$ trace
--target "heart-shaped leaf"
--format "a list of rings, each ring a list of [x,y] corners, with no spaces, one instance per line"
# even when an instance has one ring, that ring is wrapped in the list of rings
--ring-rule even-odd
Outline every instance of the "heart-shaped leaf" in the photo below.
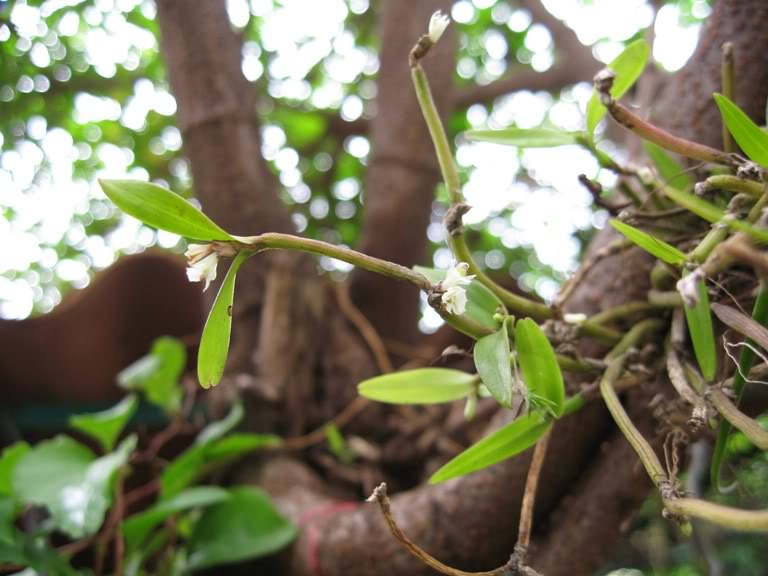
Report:
[[[188,489],[180,493],[172,499],[164,500],[142,512],[131,516],[123,523],[122,529],[127,549],[129,554],[136,549],[153,529],[168,518],[178,513],[195,508],[201,508],[222,502],[230,498],[229,492],[222,488],[211,486],[200,486]]]
[[[560,367],[553,349],[545,334],[534,320],[528,318],[517,321],[515,328],[515,347],[517,351],[519,365],[525,383],[530,393],[530,401],[534,406],[538,405],[558,419],[563,413],[565,391],[564,384]]]
[[[619,100],[639,78],[645,67],[651,50],[646,40],[640,39],[628,45],[608,66],[615,74],[615,79],[610,93],[615,100]],[[588,103],[586,112],[587,132],[591,139],[595,129],[608,110],[600,102],[597,92],[593,88],[593,94]]]
[[[707,381],[712,382],[716,372],[716,349],[709,301],[707,289],[703,280],[699,280],[697,285],[698,297],[698,303],[692,307],[685,305],[685,312],[688,326],[696,357],[703,376]]]
[[[75,415],[70,418],[70,425],[75,429],[85,433],[99,441],[103,449],[107,452],[112,450],[118,437],[135,412],[138,406],[138,399],[132,394],[126,396],[122,401],[106,411]]]
[[[534,444],[547,430],[551,425],[551,421],[539,412],[533,412],[520,417],[471,446],[440,468],[429,480],[430,484],[437,484],[453,478],[475,472],[512,457],[522,452]]]
[[[189,554],[189,568],[195,570],[259,557],[276,552],[288,544],[296,537],[297,529],[276,510],[269,497],[262,491],[253,487],[240,487],[230,489],[230,499],[207,508],[200,519],[196,524],[188,544]]]
[[[686,255],[675,247],[642,231],[623,222],[616,220],[610,220],[611,226],[639,247],[648,252],[657,258],[671,265],[678,265],[683,264],[686,260]]]
[[[465,136],[470,140],[474,141],[494,143],[525,148],[544,148],[578,144],[578,133],[568,132],[553,129],[539,128],[524,129],[520,128],[509,128],[500,130],[472,130],[465,132]]]
[[[396,404],[431,404],[449,402],[466,397],[476,384],[477,376],[461,371],[443,368],[423,368],[386,374],[363,381],[358,386],[358,391],[360,395],[375,401]]]
[[[739,146],[750,159],[764,167],[768,167],[768,135],[747,116],[742,110],[726,97],[716,93],[714,98],[720,110],[723,120],[732,136]]]
[[[206,241],[221,240],[235,240],[232,236],[218,226],[193,205],[180,196],[167,189],[151,183],[137,180],[99,180],[102,190],[115,205],[127,214],[150,226],[192,239]]]
[[[233,261],[221,286],[207,320],[201,337],[198,354],[198,378],[202,387],[207,388],[217,385],[223,375],[229,348],[231,329],[235,281],[237,273],[241,265],[251,254],[241,250]]]
[[[506,323],[503,323],[501,329],[494,333],[479,339],[476,343],[474,350],[474,360],[476,368],[484,385],[495,399],[503,406],[510,408],[512,404],[513,377],[510,362],[510,347]]]

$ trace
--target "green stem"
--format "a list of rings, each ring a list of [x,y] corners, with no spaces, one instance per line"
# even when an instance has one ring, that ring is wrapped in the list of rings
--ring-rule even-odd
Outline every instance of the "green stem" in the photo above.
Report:
[[[706,189],[717,189],[729,192],[746,194],[753,197],[758,198],[763,195],[764,188],[760,183],[744,179],[731,175],[716,175],[708,177],[705,181]]]
[[[664,504],[667,510],[676,516],[688,516],[705,520],[724,527],[746,532],[768,532],[768,510],[761,510],[757,511],[737,509],[697,499],[687,498],[678,499],[665,499]]]
[[[678,303],[667,303],[661,304],[648,301],[632,301],[603,311],[590,317],[590,322],[597,324],[606,324],[620,320],[633,315],[657,310],[661,308],[678,306]]]
[[[712,457],[711,470],[711,482],[718,489],[720,485],[720,471],[722,462],[724,458],[727,442],[731,429],[731,424],[727,421],[721,421]],[[743,346],[740,354],[738,370],[734,373],[732,388],[736,398],[735,404],[738,407],[743,392],[745,381],[743,374],[749,374],[755,360],[755,354],[749,347]],[[752,318],[763,326],[768,322],[768,288],[765,283],[761,282],[760,289],[753,310]],[[754,345],[753,341],[747,337],[746,342]]]
[[[320,241],[281,233],[267,233],[256,236],[237,238],[242,249],[256,252],[267,249],[283,249],[306,252],[329,257],[344,261],[357,267],[389,277],[408,282],[421,289],[427,291],[432,287],[432,283],[423,275],[408,268],[358,252],[354,250]]]
[[[607,362],[624,355],[633,347],[637,345],[652,333],[661,329],[665,324],[661,319],[651,318],[639,322],[628,332],[624,336],[619,343],[615,345],[613,349],[606,355],[605,359]]]
[[[694,262],[701,263],[705,261],[710,255],[727,237],[729,229],[726,223],[722,222],[717,222],[710,230],[697,246],[688,254],[688,258]]]
[[[742,432],[753,443],[761,450],[768,450],[768,430],[763,429],[754,419],[750,418],[738,409],[734,403],[727,397],[723,391],[718,388],[710,388],[707,393],[707,397],[714,408],[733,426]]]
[[[600,391],[606,405],[614,420],[641,460],[648,474],[656,486],[660,487],[667,478],[661,463],[653,449],[634,425],[622,405],[614,388],[614,383],[622,372],[626,355],[622,353],[614,357],[610,362],[600,382]]]

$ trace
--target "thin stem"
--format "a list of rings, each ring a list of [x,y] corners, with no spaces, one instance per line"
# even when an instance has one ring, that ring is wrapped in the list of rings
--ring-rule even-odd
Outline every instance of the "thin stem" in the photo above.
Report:
[[[606,405],[614,420],[625,437],[638,455],[648,474],[656,486],[660,487],[667,478],[661,463],[653,449],[634,425],[623,407],[614,389],[614,384],[623,369],[626,354],[621,354],[612,359],[600,382],[600,391]]]
[[[764,191],[763,185],[757,182],[745,179],[732,175],[716,175],[708,177],[704,182],[705,190],[709,190],[716,189],[734,193],[739,193],[746,194],[753,197],[758,198],[762,196]]]
[[[631,348],[637,345],[651,334],[661,329],[665,324],[661,319],[650,318],[639,322],[629,331],[627,332],[621,340],[605,357],[605,361],[608,362],[626,354]]]
[[[744,164],[744,160],[737,155],[731,154],[675,136],[650,123],[632,112],[611,97],[610,90],[613,84],[613,72],[607,69],[595,76],[595,84],[602,104],[606,106],[609,113],[616,122],[645,140],[652,142],[669,151],[700,161],[717,163],[736,168]]]
[[[741,412],[722,390],[718,388],[710,388],[707,392],[707,398],[715,409],[733,426],[742,432],[753,443],[761,450],[768,450],[768,431],[763,428],[753,419]]]
[[[517,542],[516,549],[524,554],[530,544],[530,540],[536,494],[537,489],[546,454],[547,449],[551,435],[551,428],[549,428],[545,434],[539,439],[534,450],[527,477],[521,508]]]
[[[425,276],[406,267],[361,253],[351,249],[316,240],[280,233],[265,233],[257,236],[238,238],[242,249],[249,250],[256,252],[267,249],[283,249],[306,252],[338,259],[363,269],[396,279],[406,281],[425,291],[431,288],[432,284]]]
[[[667,510],[675,515],[693,517],[708,521],[721,526],[747,532],[768,532],[768,510],[753,511],[733,508],[697,499],[687,498],[665,499],[664,504]]]
[[[730,100],[735,102],[735,79],[734,50],[732,42],[726,42],[722,45],[721,68],[721,86],[722,94]],[[722,125],[723,148],[726,153],[730,153],[734,151],[734,145],[732,136],[724,121]]]
[[[704,262],[712,253],[727,237],[729,229],[726,223],[722,222],[715,223],[707,234],[701,241],[688,255],[689,259],[695,262],[700,263]]]
[[[603,311],[590,317],[590,321],[595,324],[606,324],[624,319],[629,316],[646,312],[654,311],[668,307],[672,307],[677,306],[677,303],[666,303],[662,304],[646,301],[632,301]]]

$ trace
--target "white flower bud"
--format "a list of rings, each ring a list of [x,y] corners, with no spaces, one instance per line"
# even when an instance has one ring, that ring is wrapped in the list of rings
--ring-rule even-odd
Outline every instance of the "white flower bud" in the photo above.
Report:
[[[429,23],[428,34],[430,39],[433,44],[437,43],[442,35],[445,31],[450,23],[450,18],[444,15],[439,10],[432,15]]]
[[[204,292],[208,288],[211,282],[216,279],[218,259],[218,255],[210,244],[206,245],[190,244],[185,254],[188,262],[187,275],[188,279],[193,282],[205,281]]]

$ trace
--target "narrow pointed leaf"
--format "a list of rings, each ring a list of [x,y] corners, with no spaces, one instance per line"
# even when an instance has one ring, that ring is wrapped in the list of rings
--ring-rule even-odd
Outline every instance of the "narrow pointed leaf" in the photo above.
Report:
[[[484,385],[495,399],[503,406],[508,408],[512,407],[512,397],[513,379],[510,361],[510,347],[506,323],[503,323],[501,329],[494,333],[484,337],[477,341],[474,350],[474,360],[476,368]]]
[[[235,240],[232,236],[218,226],[197,208],[182,197],[167,189],[151,183],[137,180],[99,180],[101,188],[110,200],[125,213],[150,226],[192,239],[207,241],[220,240]]]
[[[208,388],[218,384],[223,374],[229,349],[235,281],[237,273],[241,265],[251,254],[241,251],[237,255],[231,265],[221,286],[209,315],[201,337],[198,355],[198,377],[202,388]]]
[[[424,368],[387,374],[363,381],[358,386],[358,391],[360,395],[375,401],[396,404],[431,404],[449,402],[466,397],[475,385],[476,379],[474,375],[461,371],[442,368]]]
[[[637,80],[642,73],[646,65],[650,51],[649,44],[642,38],[628,45],[608,66],[616,76],[610,95],[617,100],[621,98]],[[595,89],[588,103],[586,112],[587,124],[587,131],[590,137],[594,134],[594,130],[605,115],[607,111],[600,101]]]
[[[714,98],[720,110],[724,122],[739,146],[750,159],[764,167],[768,167],[768,135],[747,116],[742,110],[726,97],[720,94],[714,94]]]
[[[643,143],[647,153],[654,165],[661,179],[668,185],[681,190],[688,190],[693,186],[693,182],[682,166],[666,151],[657,145],[648,141],[644,141]]]
[[[112,450],[118,437],[137,409],[138,403],[136,396],[130,394],[117,404],[106,411],[74,415],[70,419],[70,425],[75,429],[85,433],[97,440],[106,453]]]
[[[534,320],[527,318],[518,321],[515,327],[515,345],[518,355],[518,360],[524,381],[531,394],[531,404],[539,405],[555,417],[559,419],[563,412],[565,392],[564,384],[560,367],[553,349],[545,334]]]
[[[465,136],[471,141],[487,142],[526,148],[544,148],[578,144],[578,134],[559,130],[540,128],[523,129],[519,128],[508,128],[500,130],[472,130],[465,132]]]
[[[467,306],[463,315],[494,331],[498,329],[498,322],[493,318],[499,308],[503,306],[502,302],[487,288],[479,282],[475,280],[470,283],[466,288],[467,292]],[[447,271],[415,266],[413,269],[423,275],[434,284],[445,279]],[[450,315],[446,320],[447,323],[451,324]]]
[[[768,231],[753,226],[746,222],[730,218],[725,218],[725,212],[721,209],[706,201],[690,193],[679,190],[669,186],[663,188],[664,194],[674,202],[680,206],[690,211],[711,223],[721,222],[730,228],[747,233],[756,240],[762,243],[768,243]]]
[[[686,255],[675,247],[632,226],[618,220],[610,220],[611,226],[635,244],[647,252],[659,259],[671,265],[680,265],[686,261]]]
[[[547,430],[551,425],[551,420],[546,419],[540,412],[533,412],[520,417],[471,446],[440,468],[429,480],[429,484],[436,484],[483,469],[519,454],[533,445]]]
[[[685,306],[685,312],[688,326],[696,357],[703,376],[709,382],[713,381],[716,371],[716,349],[708,294],[704,281],[699,281],[698,286],[699,302],[693,307]]]

